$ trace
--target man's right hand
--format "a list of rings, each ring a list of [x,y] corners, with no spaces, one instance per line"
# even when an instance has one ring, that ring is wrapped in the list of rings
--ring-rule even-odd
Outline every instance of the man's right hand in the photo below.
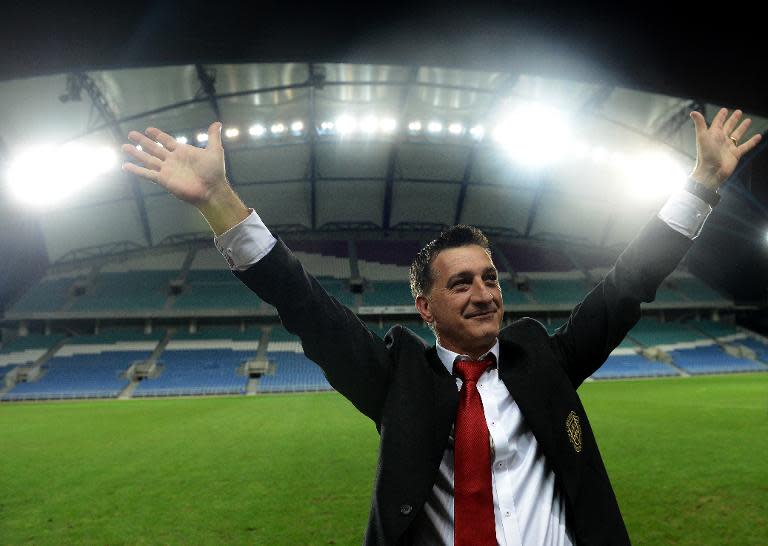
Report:
[[[176,197],[197,207],[209,223],[215,234],[219,235],[241,221],[250,213],[234,192],[226,179],[223,147],[221,140],[221,123],[215,121],[208,129],[208,141],[205,149],[177,142],[173,137],[153,127],[147,128],[144,135],[134,130],[127,137],[136,144],[141,146],[141,151],[131,144],[124,144],[122,148],[123,152],[135,159],[139,164],[127,162],[122,165],[124,170],[156,183],[164,188]]]

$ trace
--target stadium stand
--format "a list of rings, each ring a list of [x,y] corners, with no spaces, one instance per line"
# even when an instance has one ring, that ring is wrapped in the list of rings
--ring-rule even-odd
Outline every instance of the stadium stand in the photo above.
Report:
[[[571,279],[541,278],[529,277],[529,282],[530,292],[535,301],[542,304],[567,305],[574,305],[583,299],[591,288],[589,287],[584,279]]]
[[[572,261],[563,253],[556,249],[540,246],[517,243],[503,243],[496,246],[501,249],[513,269],[517,272],[561,272],[572,271],[576,268]]]
[[[628,353],[625,351],[615,351],[607,360],[592,376],[593,379],[615,379],[645,377],[651,377],[672,376],[679,375],[678,371],[665,363],[649,360],[640,355]]]
[[[157,359],[157,372],[142,380],[133,392],[134,397],[207,395],[245,394],[249,377],[240,371],[244,363],[256,355],[261,334],[259,329],[241,331],[229,328],[212,328],[197,332],[176,332],[171,340]]]
[[[676,366],[691,374],[734,373],[732,372],[767,371],[766,366],[751,360],[731,356],[717,344],[668,351]]]
[[[258,309],[262,302],[253,292],[248,289],[227,269],[218,269],[216,270],[190,270],[187,275],[185,284],[180,294],[177,295],[171,306],[172,309],[192,310],[237,309]]]
[[[36,381],[18,383],[10,391],[3,395],[2,400],[31,400],[81,398],[114,398],[129,384],[129,380],[121,376],[132,363],[146,359],[150,355],[149,351],[135,350],[117,350],[101,351],[101,346],[93,346],[99,350],[86,353],[81,346],[73,346],[71,350],[83,352],[55,356],[44,365],[45,374]]]
[[[43,279],[34,285],[22,295],[20,299],[11,307],[11,311],[16,312],[52,312],[60,310],[67,301],[70,295],[69,289],[76,281],[81,279],[78,277],[48,278]]]
[[[21,336],[8,343],[4,343],[2,349],[0,349],[0,366],[12,364],[24,364],[33,362],[45,354],[51,348],[65,337],[61,335],[39,335],[31,334],[26,336]]]
[[[109,272],[99,274],[93,285],[87,288],[84,294],[76,298],[69,311],[98,311],[159,310],[163,308],[167,297],[170,280],[176,276],[175,272],[171,271],[158,270],[153,271]]]
[[[299,339],[281,327],[273,327],[270,336],[270,340],[267,352],[267,358],[270,363],[270,372],[262,376],[259,382],[258,391],[264,393],[294,392],[309,391],[326,391],[332,389],[321,369],[304,355]]]

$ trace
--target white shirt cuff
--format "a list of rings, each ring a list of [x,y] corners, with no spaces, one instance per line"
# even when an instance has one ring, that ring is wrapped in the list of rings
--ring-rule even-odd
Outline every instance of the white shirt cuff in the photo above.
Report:
[[[214,243],[216,247],[226,260],[230,269],[244,271],[267,255],[276,244],[276,240],[255,211],[251,208],[251,213],[245,219],[217,237],[214,237]]]
[[[699,234],[707,218],[712,211],[712,207],[703,200],[689,192],[682,190],[671,196],[659,212],[658,217],[673,229],[690,239],[695,239]]]

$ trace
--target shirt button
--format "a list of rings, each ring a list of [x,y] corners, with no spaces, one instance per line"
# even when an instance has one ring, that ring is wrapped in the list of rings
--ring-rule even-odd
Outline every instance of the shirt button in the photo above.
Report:
[[[409,515],[412,511],[412,506],[408,504],[405,504],[401,505],[400,510],[401,514],[405,516]]]
[[[512,514],[508,511],[507,510],[504,514],[505,517],[510,517],[511,515]]]
[[[503,463],[499,462],[497,465],[498,468],[502,468],[503,467]]]

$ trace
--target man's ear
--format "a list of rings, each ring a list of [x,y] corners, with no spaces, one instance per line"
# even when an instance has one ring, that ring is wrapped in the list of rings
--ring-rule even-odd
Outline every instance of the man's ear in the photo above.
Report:
[[[415,305],[421,317],[424,322],[429,323],[433,323],[433,317],[430,308],[430,302],[428,298],[423,295],[418,295],[415,301]]]

